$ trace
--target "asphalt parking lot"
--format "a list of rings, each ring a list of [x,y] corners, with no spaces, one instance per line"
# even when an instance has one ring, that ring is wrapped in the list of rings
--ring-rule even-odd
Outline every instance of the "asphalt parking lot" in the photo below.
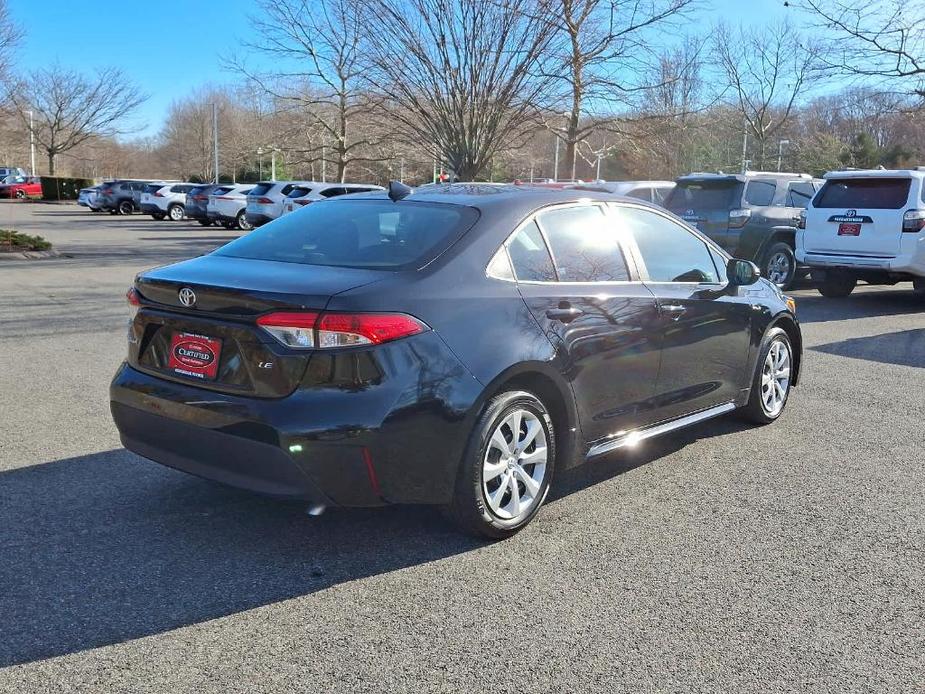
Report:
[[[125,292],[137,270],[205,252],[237,234],[221,229],[88,213],[70,205],[0,203],[0,226],[44,235],[70,257],[30,262],[0,261],[0,692],[88,692],[423,691],[908,692],[925,687],[925,310],[910,287],[860,289],[847,300],[825,300],[811,288],[795,291],[806,347],[804,377],[781,421],[760,430],[723,418],[594,463],[559,479],[552,500],[525,532],[493,545],[461,536],[430,509],[333,510],[311,519],[300,505],[264,499],[165,469],[122,450],[108,411],[107,386],[125,350]]]

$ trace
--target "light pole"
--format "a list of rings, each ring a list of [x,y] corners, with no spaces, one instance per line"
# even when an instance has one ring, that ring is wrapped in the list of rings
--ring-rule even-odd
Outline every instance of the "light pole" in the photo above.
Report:
[[[262,158],[264,151],[262,147],[258,147],[256,152],[258,156],[258,176],[261,181],[263,180],[262,169]]]
[[[33,110],[29,110],[29,120],[30,142],[30,149],[31,175],[35,176],[36,173],[35,168],[35,155],[34,132]]]
[[[783,145],[789,145],[790,141],[787,139],[780,139],[779,142],[779,148],[777,166],[777,172],[781,172],[782,162]]]
[[[557,134],[554,133],[555,139],[555,146],[554,167],[554,171],[553,182],[557,182],[558,178],[559,154],[559,141],[560,139]]]

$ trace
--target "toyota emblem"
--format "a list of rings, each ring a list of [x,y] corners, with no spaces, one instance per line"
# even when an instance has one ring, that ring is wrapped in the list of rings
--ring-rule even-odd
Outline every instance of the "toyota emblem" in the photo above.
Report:
[[[182,287],[178,293],[178,297],[181,304],[186,307],[193,307],[197,300],[195,292],[190,287]]]
[[[853,209],[849,209],[851,210],[847,210],[846,216],[850,217],[854,217],[857,215],[857,211]]]

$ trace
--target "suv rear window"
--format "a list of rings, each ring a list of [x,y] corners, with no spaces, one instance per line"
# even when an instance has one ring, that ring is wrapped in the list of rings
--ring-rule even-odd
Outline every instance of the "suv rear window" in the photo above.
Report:
[[[851,178],[827,180],[814,202],[814,208],[899,209],[906,206],[911,184],[911,178]]]
[[[258,184],[252,189],[251,194],[255,196],[262,196],[272,189],[274,184],[270,183],[262,183]]]
[[[308,206],[297,215],[287,215],[218,249],[216,255],[326,266],[394,270],[416,269],[430,261],[451,245],[477,221],[478,213],[474,208],[447,204],[404,201],[397,204],[389,200],[345,200]]]
[[[678,183],[668,196],[665,205],[669,209],[673,211],[722,209],[727,210],[736,207],[741,193],[742,183],[736,180],[725,180],[715,181],[703,180],[701,181],[683,181]]]

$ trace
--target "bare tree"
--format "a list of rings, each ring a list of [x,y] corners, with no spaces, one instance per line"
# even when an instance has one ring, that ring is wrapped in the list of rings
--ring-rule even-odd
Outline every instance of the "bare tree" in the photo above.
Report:
[[[30,110],[34,113],[34,128],[35,142],[46,152],[50,176],[54,175],[56,156],[96,137],[111,137],[129,132],[119,126],[148,98],[116,68],[104,68],[91,79],[57,64],[45,69],[37,70],[21,81],[8,81],[6,85],[7,97],[23,123],[28,125]]]
[[[804,43],[789,22],[784,22],[752,29],[740,29],[734,32],[724,25],[719,25],[714,33],[714,49],[717,60],[734,94],[745,123],[746,131],[757,139],[759,150],[759,166],[764,166],[767,142],[790,118],[798,99],[818,75],[819,60],[818,51],[813,45]]]
[[[906,0],[799,0],[792,5],[803,9],[815,16],[821,26],[831,37],[823,56],[827,65],[844,73],[869,80],[873,78],[887,84],[903,84],[902,91],[925,97],[925,4]]]
[[[566,143],[565,160],[570,167],[571,177],[575,177],[576,155],[580,143],[619,107],[625,107],[633,98],[652,87],[653,66],[657,67],[658,57],[652,47],[652,31],[664,28],[692,5],[695,0],[556,0],[555,14],[558,37],[559,60],[551,63],[554,69],[549,75],[559,87],[563,109],[554,104],[546,111],[556,115],[547,119],[547,127]]]
[[[545,0],[387,0],[367,3],[367,12],[376,19],[376,30],[368,32],[367,43],[374,64],[370,75],[375,87],[385,95],[390,105],[389,119],[395,135],[415,144],[436,158],[445,160],[459,180],[473,180],[489,165],[495,153],[515,143],[550,80],[538,74],[540,62],[554,33]]]
[[[22,30],[13,20],[10,16],[6,0],[0,0],[0,76],[7,76],[11,64],[13,52],[20,42],[22,38]]]
[[[369,29],[363,21],[357,0],[261,0],[252,24],[261,40],[246,44],[251,51],[271,58],[276,65],[269,74],[251,71],[242,60],[234,58],[230,61],[232,68],[253,80],[276,98],[296,104],[306,112],[322,134],[302,155],[334,161],[337,171],[337,180],[344,181],[350,163],[374,161],[368,151],[378,143],[367,138],[354,136],[356,121],[370,119],[378,98],[366,89],[363,57],[359,44]]]

